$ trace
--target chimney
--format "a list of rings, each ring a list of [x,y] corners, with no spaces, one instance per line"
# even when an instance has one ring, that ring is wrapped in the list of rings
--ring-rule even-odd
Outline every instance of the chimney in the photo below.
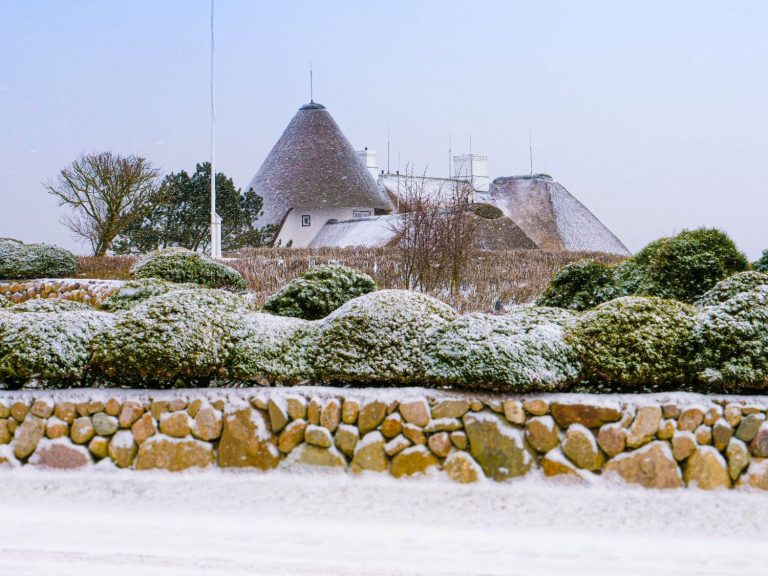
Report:
[[[360,150],[356,151],[357,156],[358,156],[370,173],[374,180],[378,180],[377,179],[379,175],[379,170],[377,163],[376,152],[365,147],[364,150]]]

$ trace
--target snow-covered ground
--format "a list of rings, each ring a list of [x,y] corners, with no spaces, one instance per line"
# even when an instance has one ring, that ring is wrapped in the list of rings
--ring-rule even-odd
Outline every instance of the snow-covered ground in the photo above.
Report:
[[[695,490],[657,491],[601,485],[582,487],[551,484],[540,479],[462,486],[439,480],[406,481],[375,477],[351,478],[346,476],[210,472],[181,474],[98,471],[67,473],[19,469],[0,473],[0,575],[230,575],[464,575],[706,575],[765,575],[768,567],[768,494],[732,490],[710,493]]]

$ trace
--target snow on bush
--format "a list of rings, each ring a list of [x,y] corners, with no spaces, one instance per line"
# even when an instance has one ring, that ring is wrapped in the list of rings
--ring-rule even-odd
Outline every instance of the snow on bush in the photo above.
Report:
[[[694,302],[719,281],[733,274],[746,270],[748,263],[746,257],[740,253],[729,236],[720,230],[702,228],[697,230],[685,231],[671,238],[663,238],[651,243],[631,259],[636,263],[640,271],[636,289],[631,292],[641,295],[671,298],[685,302]]]
[[[567,339],[575,348],[583,365],[583,378],[591,382],[605,381],[619,383],[629,389],[636,389],[647,385],[685,383],[689,381],[694,371],[691,344],[696,321],[696,308],[680,302],[653,297],[620,297],[583,314],[568,332]]]
[[[143,278],[136,280],[127,281],[107,298],[104,301],[101,305],[101,309],[113,312],[129,309],[138,304],[150,298],[168,293],[173,291],[197,288],[196,284],[178,284],[155,278]]]
[[[607,266],[592,260],[581,260],[565,266],[559,270],[547,288],[535,302],[540,306],[553,306],[575,310],[587,310],[620,295],[616,285],[613,270]]]
[[[235,343],[229,360],[229,372],[232,377],[244,380],[257,380],[266,379],[282,381],[298,381],[307,379],[313,376],[311,361],[312,338],[316,329],[316,323],[299,319],[282,317],[260,313],[251,313],[242,317],[242,326],[230,336]]]
[[[152,298],[126,311],[115,314],[116,320],[114,328],[96,338],[93,344],[93,363],[102,373],[115,381],[154,382],[160,385],[167,385],[178,378],[205,379],[215,376],[225,376],[228,357],[233,346],[232,334],[242,328],[242,317],[247,305],[241,297],[222,290],[204,289],[176,291]]]
[[[339,265],[321,265],[309,269],[300,277],[292,281],[268,299],[262,310],[272,314],[314,320],[323,318],[351,299],[377,290],[378,286],[370,276],[356,269]]]
[[[768,384],[768,286],[762,285],[750,291],[743,291],[717,305],[703,308],[696,316],[695,338],[700,354],[698,362],[701,379],[720,384],[724,387],[734,389],[745,386],[761,388]]]
[[[499,389],[516,392],[531,391],[559,391],[579,377],[580,367],[573,348],[563,338],[563,325],[572,323],[561,310],[558,314],[549,309],[530,308],[507,315],[468,314],[461,316],[442,326],[432,335],[426,349],[427,377],[442,383],[462,387]]]
[[[67,312],[87,310],[94,310],[91,306],[80,302],[62,299],[32,299],[12,306],[6,311],[14,313],[52,313]]]
[[[748,271],[735,274],[719,282],[712,288],[706,292],[696,301],[696,305],[701,306],[712,306],[720,304],[726,301],[740,293],[749,291],[760,286],[768,286],[768,274],[755,271]]]
[[[210,288],[221,288],[236,291],[245,291],[248,287],[247,283],[237,271],[230,267],[203,254],[183,249],[174,248],[154,251],[142,256],[131,269],[132,275],[137,278],[156,278],[177,283],[190,283],[197,284]]]
[[[0,239],[0,279],[20,279],[47,278],[71,276],[76,272],[77,261],[74,255],[68,251],[54,246],[42,244],[25,244],[19,241],[10,239]]]
[[[49,386],[75,383],[81,385],[89,364],[91,341],[98,335],[109,331],[114,323],[114,318],[111,314],[93,311],[29,312],[25,314],[10,313],[6,310],[0,313],[0,381],[12,384],[19,384],[32,379],[46,380]]]
[[[13,304],[9,299],[4,296],[0,295],[0,310],[7,308],[12,306]]]
[[[312,342],[315,370],[318,377],[325,380],[376,382],[398,384],[419,382],[425,375],[424,352],[427,342],[437,330],[456,317],[456,313],[447,305],[424,294],[403,290],[381,290],[364,295],[348,302],[319,323],[316,335]]]

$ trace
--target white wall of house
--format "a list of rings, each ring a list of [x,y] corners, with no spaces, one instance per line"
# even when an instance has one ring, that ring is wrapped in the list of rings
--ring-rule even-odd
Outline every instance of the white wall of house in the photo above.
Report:
[[[292,247],[300,248],[307,247],[325,224],[330,220],[336,220],[341,221],[374,216],[374,209],[369,207],[351,207],[347,208],[309,209],[294,208],[289,213],[277,237],[277,243],[285,248],[290,241]]]

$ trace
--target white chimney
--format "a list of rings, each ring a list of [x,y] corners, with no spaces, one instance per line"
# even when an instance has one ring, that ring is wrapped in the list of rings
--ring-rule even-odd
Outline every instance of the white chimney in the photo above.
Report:
[[[459,179],[467,180],[476,191],[481,192],[485,192],[489,191],[490,179],[488,174],[487,161],[487,156],[472,154],[457,155],[453,157],[453,173],[452,177]]]
[[[369,171],[374,179],[377,180],[379,176],[379,169],[377,165],[376,151],[370,150],[366,147],[364,150],[360,150],[356,151],[357,156],[358,156]]]

